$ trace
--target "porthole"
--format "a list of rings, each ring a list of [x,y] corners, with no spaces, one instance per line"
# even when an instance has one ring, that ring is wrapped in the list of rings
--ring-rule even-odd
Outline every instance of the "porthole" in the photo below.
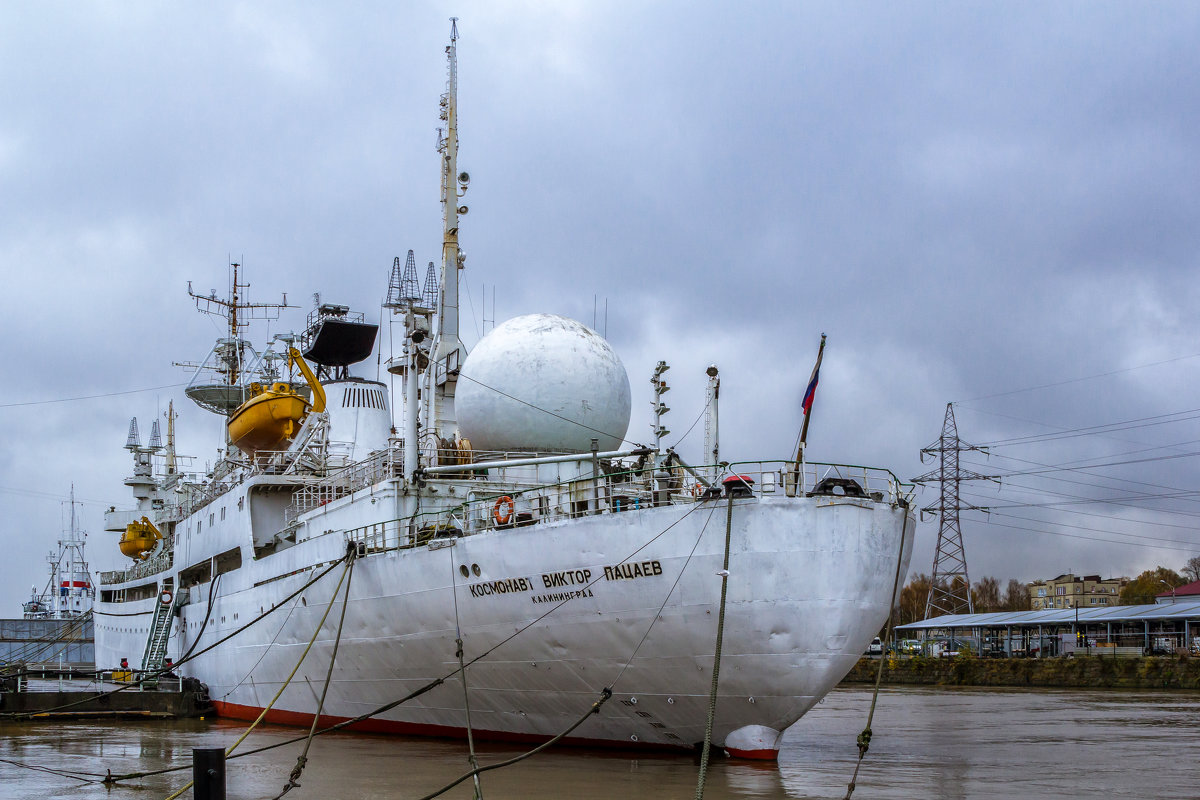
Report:
[[[469,577],[470,573],[466,565],[460,565],[459,570],[461,574],[464,578]]]
[[[473,563],[471,569],[473,573],[477,577],[481,575],[481,569],[477,563]]]

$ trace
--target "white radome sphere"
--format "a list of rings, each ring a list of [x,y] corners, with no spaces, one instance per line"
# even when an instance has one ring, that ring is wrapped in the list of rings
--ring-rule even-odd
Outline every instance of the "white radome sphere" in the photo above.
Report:
[[[552,314],[532,314],[508,320],[486,335],[470,353],[461,368],[455,394],[455,410],[461,435],[477,450],[557,452],[590,452],[592,437],[598,438],[600,451],[618,449],[628,428],[631,408],[630,386],[626,370],[614,350],[600,335],[575,320]]]

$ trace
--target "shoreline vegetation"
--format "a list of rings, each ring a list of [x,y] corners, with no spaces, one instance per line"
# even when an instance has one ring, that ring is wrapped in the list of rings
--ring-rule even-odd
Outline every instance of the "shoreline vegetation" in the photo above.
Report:
[[[937,658],[921,656],[898,658],[894,656],[885,657],[882,681],[884,685],[911,685],[1060,688],[1178,689],[1200,690],[1200,659],[1183,655],[1129,658],[1093,655],[1051,658],[979,658],[969,654],[949,658]],[[879,658],[862,657],[840,685],[874,684],[879,666]]]

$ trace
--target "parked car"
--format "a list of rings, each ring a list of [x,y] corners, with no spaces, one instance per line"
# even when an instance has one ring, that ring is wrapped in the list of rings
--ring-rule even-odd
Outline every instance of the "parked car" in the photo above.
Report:
[[[882,655],[883,649],[881,638],[876,636],[871,642],[866,652],[867,655]]]

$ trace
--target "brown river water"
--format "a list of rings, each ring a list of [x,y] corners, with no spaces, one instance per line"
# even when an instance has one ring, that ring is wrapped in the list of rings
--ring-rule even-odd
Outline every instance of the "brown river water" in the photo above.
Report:
[[[882,691],[875,717],[873,741],[860,772],[854,798],[989,798],[1000,797],[1200,798],[1200,693],[906,688]],[[0,722],[0,798],[150,799],[167,797],[189,780],[192,747],[227,747],[246,729],[244,724],[208,719],[179,722],[31,723]],[[854,739],[865,723],[872,692],[867,687],[836,689],[785,735],[778,764],[768,765],[714,758],[708,774],[705,798],[843,798],[857,755]],[[299,787],[286,794],[287,800],[353,798],[398,800],[423,797],[467,771],[466,743],[341,733],[316,739]],[[483,798],[694,798],[699,761],[688,756],[620,754],[559,747],[481,777]],[[228,763],[228,798],[273,798],[282,790],[302,745],[296,744]],[[109,788],[30,768],[119,773],[186,765],[185,771],[144,778]],[[293,738],[295,729],[268,727],[254,731],[238,751]],[[478,747],[482,765],[518,756],[525,748],[484,744]],[[474,790],[468,780],[442,797],[471,799]]]

